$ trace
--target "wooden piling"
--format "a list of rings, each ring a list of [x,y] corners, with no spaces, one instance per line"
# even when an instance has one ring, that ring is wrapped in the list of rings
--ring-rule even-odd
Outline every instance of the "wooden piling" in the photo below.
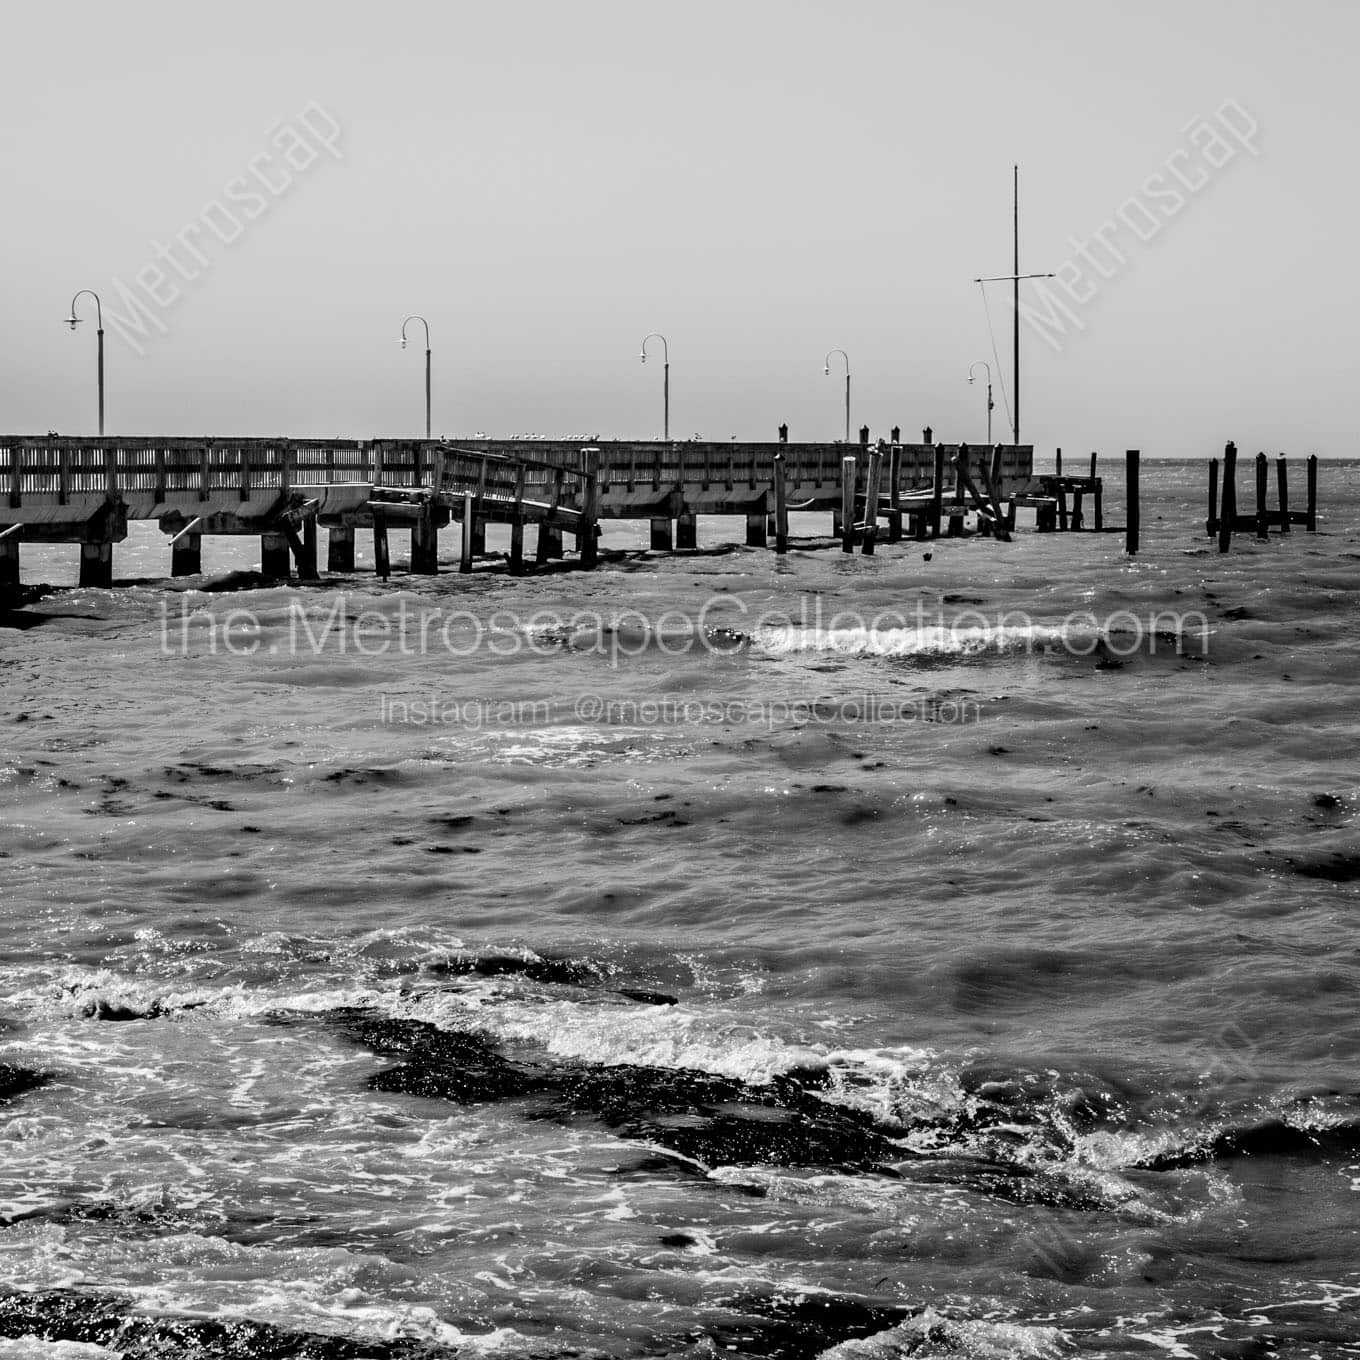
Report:
[[[470,490],[464,492],[462,500],[462,514],[460,548],[460,574],[469,574],[473,571],[474,548],[474,493]]]
[[[873,555],[877,530],[878,505],[881,481],[883,456],[879,447],[869,451],[866,484],[864,525],[862,544],[862,555]]]
[[[387,521],[385,513],[379,506],[372,506],[375,573],[381,580],[386,581],[390,578],[390,558]]]
[[[1137,554],[1139,546],[1140,513],[1139,494],[1139,473],[1140,451],[1129,449],[1126,453],[1126,553]]]
[[[766,547],[768,542],[767,515],[763,508],[757,512],[749,512],[746,516],[746,546],[755,547]]]
[[[697,550],[697,515],[692,512],[686,511],[678,515],[675,522],[676,544],[677,550]]]
[[[78,583],[81,587],[108,588],[112,586],[112,541],[108,539],[82,541],[80,545],[81,552]]]
[[[789,536],[786,473],[786,465],[784,453],[775,454],[774,462],[775,530],[775,552],[781,555],[787,553]]]
[[[1268,514],[1267,510],[1268,472],[1267,458],[1264,452],[1258,452],[1255,469],[1256,509],[1256,538],[1260,540],[1268,540]]]
[[[650,522],[650,547],[652,551],[673,551],[673,539],[672,522],[669,516],[653,517]]]
[[[201,573],[201,517],[195,516],[171,539],[171,577],[179,577]]]
[[[842,458],[842,481],[841,522],[842,550],[845,554],[853,552],[855,515],[856,458],[852,455],[847,455]]]
[[[348,525],[333,525],[328,528],[328,549],[327,568],[329,572],[352,573],[355,567],[355,533],[353,527]]]
[[[562,537],[560,528],[540,521],[537,528],[535,555],[535,564],[542,565],[551,559],[562,557]]]
[[[1205,526],[1207,536],[1214,537],[1217,532],[1219,508],[1218,498],[1219,476],[1219,461],[1215,458],[1210,460],[1209,469],[1208,492],[1208,510]]]
[[[578,547],[582,568],[594,569],[598,562],[599,508],[599,472],[600,450],[596,448],[586,448],[581,451],[581,466],[584,480]]]
[[[886,516],[888,524],[888,542],[899,542],[902,537],[903,512],[901,507],[900,492],[901,461],[902,451],[900,443],[894,441],[890,448],[889,459],[889,492],[890,508]]]
[[[17,523],[0,530],[0,592],[7,590],[16,590],[20,584],[20,540],[22,536],[23,526]],[[17,452],[15,456],[15,466],[19,465]]]
[[[969,451],[967,444],[961,444],[957,449],[954,460],[955,471],[953,496],[948,517],[947,536],[951,538],[963,536],[964,520],[964,487],[967,474]]]
[[[261,572],[264,576],[276,579],[287,580],[290,575],[290,554],[287,534],[279,530],[272,530],[261,535]]]
[[[1229,440],[1225,448],[1223,467],[1223,477],[1218,527],[1218,546],[1220,554],[1228,552],[1236,519],[1235,469],[1236,461],[1236,451],[1235,444]]]
[[[933,478],[930,514],[930,537],[935,540],[940,536],[943,496],[943,482],[945,455],[943,447],[936,445],[933,449]],[[932,441],[925,439],[928,445]]]
[[[1318,460],[1316,455],[1310,455],[1307,462],[1306,495],[1306,512],[1305,527],[1308,532],[1315,532],[1316,526],[1317,482]]]
[[[511,575],[518,576],[524,574],[524,519],[516,517],[511,523],[510,544],[508,560],[508,570]]]
[[[1277,457],[1277,487],[1279,507],[1280,529],[1281,534],[1287,534],[1291,532],[1291,526],[1288,497],[1287,472],[1286,457],[1282,454]]]

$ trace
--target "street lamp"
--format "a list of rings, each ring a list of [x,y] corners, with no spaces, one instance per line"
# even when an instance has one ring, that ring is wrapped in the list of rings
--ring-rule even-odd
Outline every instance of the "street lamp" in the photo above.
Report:
[[[663,348],[663,439],[669,441],[669,371],[668,346],[665,337],[659,333],[653,332],[644,337],[641,348],[640,359],[642,363],[646,363],[646,345],[649,339],[655,338],[661,341]]]
[[[400,344],[403,349],[407,347],[406,326],[411,321],[420,321],[424,327],[426,343],[425,354],[425,394],[426,440],[431,438],[431,357],[429,325],[424,317],[412,314],[404,318],[402,323]]]
[[[845,442],[849,444],[851,435],[851,377],[848,356],[843,349],[833,349],[827,353],[824,363],[824,375],[830,375],[830,358],[835,354],[840,354],[845,362]]]
[[[102,323],[102,307],[98,295],[91,290],[83,289],[74,294],[71,305],[71,314],[65,321],[73,331],[82,319],[76,316],[76,303],[80,296],[87,294],[94,298],[97,311],[97,377],[98,399],[98,431],[101,438],[104,433],[104,331]]]
[[[992,411],[994,406],[992,390],[992,378],[989,364],[985,361],[975,361],[970,367],[968,373],[968,381],[971,385],[974,381],[973,370],[980,365],[987,371],[987,402],[986,406],[987,418],[987,445],[991,448],[992,438]]]

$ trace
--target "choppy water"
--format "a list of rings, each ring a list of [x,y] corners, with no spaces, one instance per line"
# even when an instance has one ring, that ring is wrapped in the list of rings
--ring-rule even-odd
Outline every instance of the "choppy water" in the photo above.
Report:
[[[496,573],[205,593],[166,582],[164,541],[141,529],[116,552],[119,591],[58,590],[0,628],[0,1166],[0,1355],[999,1356],[1360,1355],[1360,855],[1355,678],[1360,590],[1360,493],[1354,464],[1323,465],[1321,531],[1215,553],[1201,532],[1203,467],[1146,465],[1143,554],[1126,560],[1120,536],[1056,535],[885,546],[870,560],[825,549],[644,558],[630,525],[611,531],[602,569],[510,580]],[[25,550],[28,579],[74,572],[69,549]],[[246,564],[240,544],[207,552],[212,572]],[[740,523],[702,525],[714,545]]]

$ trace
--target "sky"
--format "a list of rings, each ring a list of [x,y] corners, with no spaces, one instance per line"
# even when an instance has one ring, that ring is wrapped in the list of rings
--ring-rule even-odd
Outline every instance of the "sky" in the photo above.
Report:
[[[849,355],[853,427],[976,442],[986,439],[986,370],[993,371],[995,440],[1009,436],[1012,285],[973,280],[1012,272],[1012,165],[1019,165],[1021,271],[1059,275],[1021,283],[1021,440],[1045,451],[1209,458],[1232,438],[1242,451],[1351,456],[1360,266],[1353,61],[1360,48],[1360,5],[1341,0],[1264,3],[938,0],[694,0],[672,5],[613,0],[165,3],[55,1],[6,9],[8,61],[0,91],[0,183],[4,183],[0,428],[9,433],[96,432],[95,303],[83,295],[75,334],[63,323],[77,289],[97,292],[104,312],[108,433],[414,437],[424,430],[424,329],[415,321],[397,344],[404,315],[430,323],[434,434],[660,438],[663,372],[656,340],[639,364],[642,337],[660,331],[670,352],[671,437],[755,440],[828,440],[844,434],[844,367],[834,347]]]

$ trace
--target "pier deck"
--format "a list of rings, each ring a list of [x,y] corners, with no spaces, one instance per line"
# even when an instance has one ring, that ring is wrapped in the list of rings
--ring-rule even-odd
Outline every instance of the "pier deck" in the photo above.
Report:
[[[858,531],[887,515],[890,537],[900,532],[901,516],[960,519],[966,509],[994,515],[968,483],[968,446],[962,446],[965,477],[957,476],[960,446],[925,444],[825,444],[616,441],[588,445],[566,440],[299,440],[266,438],[0,436],[0,586],[17,583],[22,542],[69,542],[81,545],[81,584],[108,585],[112,580],[112,546],[126,537],[128,520],[155,520],[172,541],[172,573],[198,572],[202,534],[259,535],[265,574],[287,576],[292,562],[303,577],[316,574],[316,525],[328,526],[330,569],[352,571],[354,529],[372,528],[380,571],[385,571],[387,526],[411,528],[413,571],[435,571],[438,530],[452,519],[464,524],[463,566],[483,549],[486,522],[512,526],[511,568],[522,563],[522,526],[537,525],[539,560],[561,555],[561,533],[572,532],[586,565],[593,561],[598,522],[607,519],[650,519],[655,546],[692,546],[695,515],[744,515],[749,543],[763,545],[780,510],[826,510]],[[1032,450],[1028,445],[973,450],[996,503],[1031,483]]]

